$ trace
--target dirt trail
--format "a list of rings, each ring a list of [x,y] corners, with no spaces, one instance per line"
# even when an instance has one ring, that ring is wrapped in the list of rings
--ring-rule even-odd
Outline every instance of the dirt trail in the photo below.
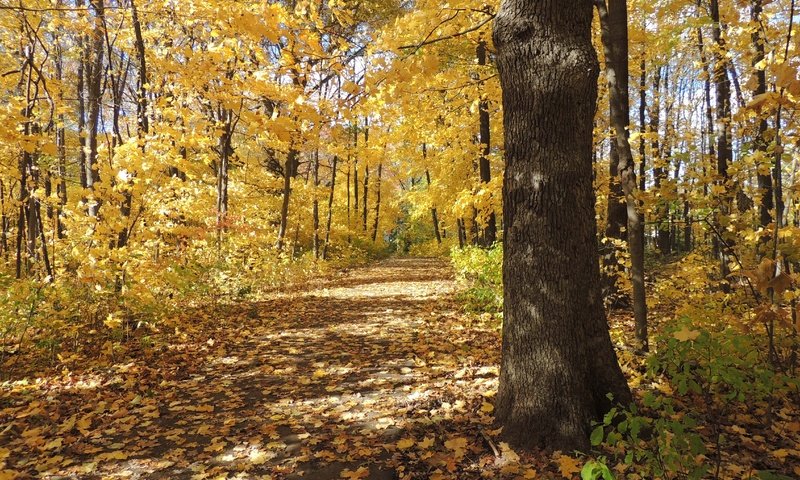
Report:
[[[443,444],[468,430],[471,443],[490,420],[482,394],[495,388],[496,333],[463,327],[451,297],[455,288],[450,267],[439,259],[393,259],[342,274],[312,287],[278,295],[269,301],[236,305],[214,313],[193,312],[177,325],[178,333],[169,342],[153,347],[161,353],[51,378],[38,385],[18,386],[0,392],[0,443],[10,450],[6,467],[48,478],[298,478],[310,479],[365,478],[427,478],[433,471],[450,472],[466,452]]]

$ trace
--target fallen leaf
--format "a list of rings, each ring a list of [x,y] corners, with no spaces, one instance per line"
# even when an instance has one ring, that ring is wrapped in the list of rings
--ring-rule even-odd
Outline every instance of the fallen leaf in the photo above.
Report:
[[[571,457],[567,455],[559,454],[556,460],[559,470],[563,477],[568,478],[572,478],[574,474],[580,472],[582,468],[581,466],[582,462],[575,458]]]
[[[351,480],[357,480],[365,478],[368,476],[370,471],[368,467],[359,467],[357,470],[353,471],[346,469],[341,472],[340,475],[341,478],[345,478]]]
[[[407,449],[411,447],[415,444],[414,440],[410,438],[406,438],[399,441],[398,441],[396,445],[398,449],[403,450]]]

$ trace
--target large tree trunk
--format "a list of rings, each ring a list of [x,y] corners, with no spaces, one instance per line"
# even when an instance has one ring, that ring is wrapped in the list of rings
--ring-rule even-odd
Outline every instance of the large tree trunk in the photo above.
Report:
[[[481,97],[479,101],[479,141],[481,145],[481,154],[479,160],[480,182],[487,185],[491,180],[491,170],[488,156],[491,150],[490,129],[489,102],[481,91]],[[484,247],[488,247],[494,244],[496,240],[496,216],[494,211],[492,210],[489,215],[487,222],[483,230],[483,234],[482,243]],[[481,39],[478,43],[476,52],[477,56],[478,65],[483,66],[487,65],[486,45],[485,41]]]
[[[495,418],[504,427],[503,435],[515,446],[556,448],[568,451],[587,448],[591,423],[609,409],[608,392],[625,404],[632,398],[613,349],[600,296],[600,278],[596,241],[595,200],[592,177],[592,122],[596,105],[598,65],[591,41],[592,0],[537,2],[522,0],[504,0],[495,19],[494,40],[503,95],[506,167],[504,179],[504,313],[501,370]]]
[[[636,338],[639,348],[644,351],[648,351],[647,317],[646,294],[644,280],[644,223],[642,219],[640,204],[637,198],[637,185],[635,169],[629,138],[629,119],[627,9],[626,0],[610,0],[606,9],[605,0],[596,1],[600,15],[603,42],[605,46],[607,75],[610,97],[610,113],[611,125],[615,133],[614,140],[619,160],[618,170],[626,204],[627,235],[631,261],[631,281],[633,288],[633,306],[636,329]]]

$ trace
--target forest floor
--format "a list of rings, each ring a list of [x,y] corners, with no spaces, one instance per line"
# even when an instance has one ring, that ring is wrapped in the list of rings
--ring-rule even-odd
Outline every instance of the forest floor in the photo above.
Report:
[[[443,259],[394,259],[339,274],[290,292],[277,292],[266,301],[222,306],[211,311],[189,311],[153,332],[136,332],[116,348],[98,347],[97,356],[61,354],[58,366],[4,382],[0,391],[0,465],[6,464],[0,478],[27,477],[56,478],[241,478],[368,479],[478,477],[495,459],[491,446],[491,397],[496,390],[499,337],[495,327],[464,323],[453,299],[455,284],[450,267]],[[31,365],[17,361],[20,371]]]
[[[457,286],[448,262],[436,259],[391,259],[274,293],[261,302],[241,302],[187,311],[154,329],[139,328],[120,341],[95,341],[94,351],[61,352],[57,361],[43,366],[23,352],[4,367],[8,380],[0,384],[0,478],[122,478],[187,479],[246,478],[326,480],[331,479],[379,479],[576,478],[584,461],[556,452],[519,454],[500,442],[492,425],[492,404],[497,385],[500,338],[497,319],[464,314],[456,300]],[[628,314],[612,317],[612,335],[617,339],[631,334]],[[623,351],[621,357],[623,369],[633,381],[643,366]],[[756,452],[727,451],[725,463],[751,462]]]

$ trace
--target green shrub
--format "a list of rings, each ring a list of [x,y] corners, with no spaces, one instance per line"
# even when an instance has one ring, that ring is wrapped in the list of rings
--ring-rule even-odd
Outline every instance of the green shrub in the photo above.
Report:
[[[502,265],[503,253],[502,244],[495,244],[492,248],[486,249],[472,246],[461,249],[452,249],[451,258],[456,271],[456,275],[459,282],[466,286],[466,290],[459,295],[459,299],[464,305],[467,311],[475,313],[498,313],[502,311],[503,299]]]

